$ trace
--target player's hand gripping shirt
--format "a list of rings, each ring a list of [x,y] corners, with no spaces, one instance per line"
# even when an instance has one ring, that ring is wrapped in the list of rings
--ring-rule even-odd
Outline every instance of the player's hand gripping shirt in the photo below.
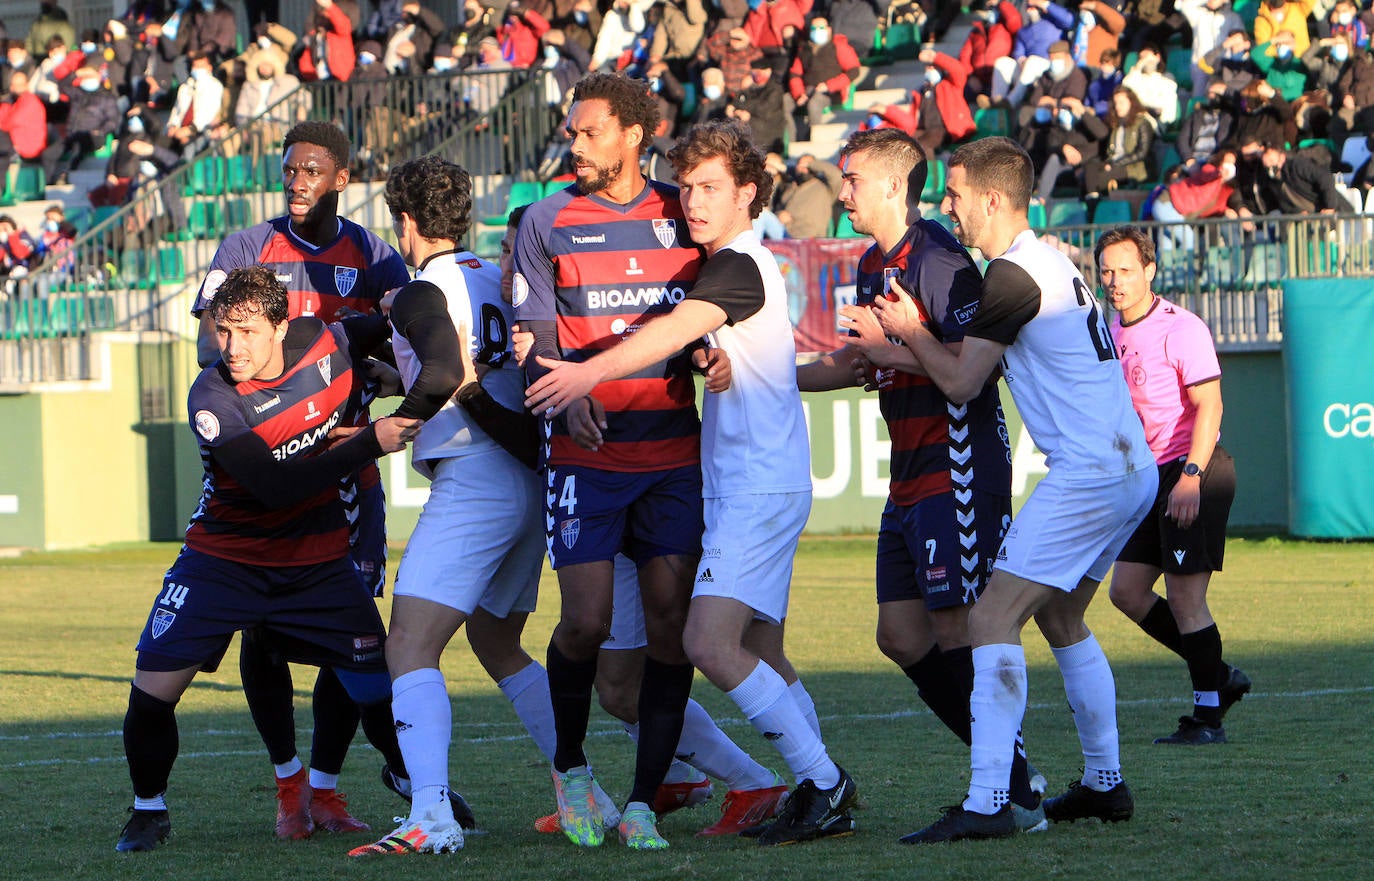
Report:
[[[891,437],[890,498],[897,505],[910,505],[958,486],[1009,497],[1011,473],[1007,431],[995,383],[988,383],[978,396],[962,405],[953,404],[928,377],[890,369],[879,386],[879,405]],[[920,316],[937,339],[950,344],[964,339],[964,325],[978,309],[983,281],[966,250],[946,229],[930,220],[917,221],[890,254],[885,254],[874,244],[860,259],[856,281],[858,304],[866,305],[889,292],[888,278],[895,275],[906,290],[913,293]]]

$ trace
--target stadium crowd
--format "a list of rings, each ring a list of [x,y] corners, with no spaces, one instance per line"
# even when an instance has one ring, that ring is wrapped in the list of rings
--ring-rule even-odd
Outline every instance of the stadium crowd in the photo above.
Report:
[[[306,32],[296,34],[276,22],[273,4],[250,4],[251,33],[239,33],[238,16],[223,0],[131,2],[122,15],[78,35],[60,4],[46,0],[24,39],[8,39],[0,78],[0,178],[20,162],[40,165],[50,186],[67,183],[71,170],[106,148],[106,180],[90,194],[94,205],[116,205],[212,140],[257,156],[312,109],[307,95],[262,117],[302,82],[348,83],[346,126],[359,148],[357,172],[381,181],[406,134],[426,119],[486,114],[507,87],[501,71],[543,70],[550,107],[565,111],[573,82],[589,71],[619,70],[648,82],[664,116],[648,161],[666,177],[664,155],[680,126],[729,117],[745,123],[780,171],[772,213],[794,220],[770,225],[773,233],[803,238],[826,232],[784,203],[805,189],[839,191],[834,168],[787,149],[850,97],[865,68],[913,26],[929,41],[918,53],[925,71],[904,102],[874,105],[857,128],[895,127],[915,136],[932,156],[987,133],[1008,133],[1028,149],[1038,173],[1037,196],[1081,198],[1091,206],[1117,189],[1151,191],[1142,216],[1165,219],[1363,209],[1371,183],[1368,165],[1374,122],[1374,63],[1368,46],[1374,13],[1350,0],[1186,0],[1060,3],[972,0],[968,34],[954,55],[934,48],[961,11],[958,3],[867,0],[723,0],[533,0],[466,1],[455,24],[418,0],[319,0]],[[398,106],[379,80],[427,73],[437,77]],[[492,74],[455,91],[455,72]]]

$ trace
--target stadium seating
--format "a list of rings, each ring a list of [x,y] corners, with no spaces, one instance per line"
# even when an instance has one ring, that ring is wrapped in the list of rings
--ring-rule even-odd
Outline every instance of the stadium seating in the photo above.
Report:
[[[199,159],[194,162],[183,178],[183,196],[199,195],[220,195],[225,192],[226,182],[226,173],[224,159],[213,156]]]
[[[989,107],[974,109],[974,120],[976,128],[975,139],[993,136],[1008,136],[1010,132],[1010,122],[1009,113],[1004,107]]]
[[[921,195],[921,202],[937,204],[943,200],[945,192],[947,169],[945,161],[937,157],[928,162],[927,179]]]
[[[1063,226],[1079,226],[1088,224],[1088,213],[1086,204],[1080,200],[1059,199],[1053,202],[1049,207],[1048,220],[1049,227],[1057,228]]]
[[[1099,225],[1113,225],[1130,223],[1132,219],[1131,203],[1123,200],[1105,199],[1098,202],[1092,216],[1092,223]]]

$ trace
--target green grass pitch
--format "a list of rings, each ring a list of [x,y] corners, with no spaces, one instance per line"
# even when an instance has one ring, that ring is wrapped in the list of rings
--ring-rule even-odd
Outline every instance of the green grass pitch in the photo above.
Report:
[[[503,881],[571,879],[1011,879],[1353,879],[1369,877],[1374,844],[1370,831],[1374,693],[1374,546],[1233,539],[1211,594],[1230,660],[1251,674],[1256,688],[1226,719],[1230,745],[1201,748],[1152,746],[1191,705],[1185,665],[1146,638],[1099,595],[1089,618],[1116,671],[1124,772],[1137,800],[1134,820],[1109,827],[1090,820],[1015,839],[916,849],[895,842],[961,798],[967,779],[967,751],[918,703],[912,686],[873,644],[872,537],[806,538],[798,555],[789,631],[790,653],[816,701],[831,754],[855,776],[863,805],[855,837],[769,850],[743,840],[701,840],[691,834],[717,816],[721,792],[703,807],[669,816],[660,827],[673,846],[662,853],[635,853],[613,844],[581,852],[560,836],[537,836],[530,823],[553,805],[547,769],[497,689],[482,675],[460,635],[443,662],[454,704],[453,782],[473,805],[483,829],[458,855],[349,860],[343,854],[366,837],[319,835],[307,842],[276,842],[271,768],[244,707],[233,648],[219,674],[201,676],[180,703],[181,752],[168,794],[174,828],[171,840],[154,854],[118,855],[112,849],[131,799],[120,734],[136,637],[177,547],[157,544],[0,559],[5,604],[0,613],[0,824],[10,841],[3,876],[12,879],[287,879],[458,878]],[[1024,729],[1032,758],[1059,791],[1078,774],[1081,756],[1056,668],[1034,629],[1027,635],[1031,695]],[[381,759],[358,737],[341,782],[355,812],[383,835],[404,807],[376,778]],[[598,710],[587,747],[608,790],[623,798],[633,762],[629,740]],[[737,740],[767,765],[781,769],[780,760],[714,687],[699,676],[693,693]],[[542,604],[526,632],[526,649],[541,657],[557,610],[556,585],[547,574]],[[308,749],[310,670],[296,668],[301,751]]]

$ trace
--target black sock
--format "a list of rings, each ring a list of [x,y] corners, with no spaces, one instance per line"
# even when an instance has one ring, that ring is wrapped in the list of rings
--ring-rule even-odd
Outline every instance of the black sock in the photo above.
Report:
[[[1181,635],[1183,655],[1187,663],[1195,694],[1208,693],[1215,695],[1227,680],[1228,671],[1223,659],[1222,641],[1215,623],[1198,631]],[[1198,706],[1195,696],[1194,717],[1211,726],[1220,726],[1222,719],[1220,706]]]
[[[273,654],[253,631],[244,631],[241,638],[240,671],[245,697],[254,723],[268,751],[270,761],[275,765],[285,764],[297,755],[294,720],[293,687],[290,669],[286,662]]]
[[[971,743],[971,730],[969,702],[972,686],[972,670],[971,649],[967,647],[952,649],[947,652],[933,646],[926,656],[902,670],[917,687],[918,695],[944,724],[967,745]],[[963,675],[967,666],[967,678]]]
[[[1186,659],[1181,635],[1175,618],[1165,599],[1155,594],[1155,601],[1139,624],[1140,628],[1159,643],[1175,653]]]
[[[396,776],[408,779],[409,775],[397,740],[396,729],[392,713],[391,701],[387,699],[365,704],[355,704],[363,731],[369,743],[381,753],[388,766]]]
[[[132,685],[123,728],[124,746],[134,793],[138,798],[154,798],[167,790],[169,776],[178,753],[179,743],[178,729],[174,712],[176,704],[161,700]]]
[[[655,795],[671,764],[681,735],[685,708],[693,682],[694,668],[690,663],[666,664],[646,656],[638,699],[639,731],[634,782],[628,802],[640,801],[652,806]]]
[[[339,774],[358,728],[360,717],[360,710],[331,668],[321,667],[318,673],[313,694],[312,706],[314,726],[310,767],[327,774]],[[384,726],[392,729],[391,740],[395,741],[394,725],[391,719],[389,704],[385,704]]]
[[[585,740],[597,667],[595,655],[588,661],[576,661],[566,658],[551,640],[547,651],[546,662],[557,740],[553,767],[561,773],[588,763],[582,746]]]

